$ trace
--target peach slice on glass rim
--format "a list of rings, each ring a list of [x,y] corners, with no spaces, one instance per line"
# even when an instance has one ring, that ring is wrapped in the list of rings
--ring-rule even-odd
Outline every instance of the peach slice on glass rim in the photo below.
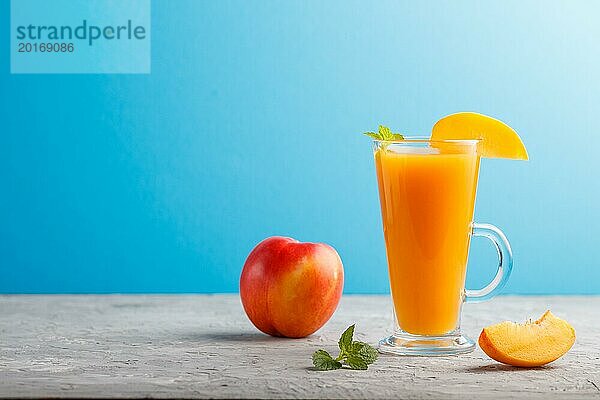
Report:
[[[521,160],[528,160],[528,153],[519,135],[509,126],[503,122],[494,118],[482,114],[471,112],[461,112],[449,115],[437,121],[432,129],[431,140],[444,140],[477,139],[481,141],[479,144],[479,151],[482,157],[491,158],[501,158]]]

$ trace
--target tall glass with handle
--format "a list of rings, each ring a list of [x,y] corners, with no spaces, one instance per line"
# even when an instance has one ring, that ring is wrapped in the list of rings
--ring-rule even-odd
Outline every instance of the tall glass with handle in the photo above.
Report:
[[[508,240],[498,228],[492,225],[473,223],[473,217],[480,161],[477,140],[450,140],[432,141],[425,138],[408,138],[400,141],[374,140],[374,152],[391,289],[396,324],[394,334],[381,340],[379,346],[379,351],[408,355],[445,355],[466,353],[474,350],[475,342],[461,333],[460,315],[463,302],[482,301],[495,296],[506,283],[512,269],[512,254]],[[464,289],[470,241],[473,236],[485,237],[491,241],[498,253],[498,270],[493,280],[486,287],[476,290]]]

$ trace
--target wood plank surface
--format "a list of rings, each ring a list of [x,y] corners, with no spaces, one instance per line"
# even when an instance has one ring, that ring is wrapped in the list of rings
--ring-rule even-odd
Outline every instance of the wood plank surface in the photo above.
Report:
[[[237,295],[7,295],[0,297],[0,398],[63,397],[260,398],[471,398],[475,399],[516,398],[600,398],[600,297],[523,296],[503,296],[486,303],[466,305],[463,311],[463,331],[476,338],[483,326],[506,319],[522,321],[527,317],[537,318],[548,308],[573,324],[577,333],[577,343],[565,357],[545,367],[534,369],[522,369],[501,365],[488,358],[480,349],[469,355],[437,358],[383,356],[366,371],[341,370],[324,372],[311,370],[310,354],[319,348],[335,352],[338,336],[349,324],[356,323],[357,338],[374,344],[392,329],[392,316],[389,296],[345,296],[332,320],[317,333],[306,339],[283,339],[266,336],[258,332],[245,317]]]

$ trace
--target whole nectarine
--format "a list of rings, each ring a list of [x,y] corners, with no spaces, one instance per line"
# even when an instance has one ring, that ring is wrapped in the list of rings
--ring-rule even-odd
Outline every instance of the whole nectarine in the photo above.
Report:
[[[333,314],[339,302],[343,288],[343,266],[339,255],[331,246],[320,243],[303,243],[291,238],[277,236],[268,238],[259,243],[250,253],[244,265],[240,280],[240,296],[245,311],[251,321],[259,330],[270,335],[297,338],[308,336],[324,325]]]

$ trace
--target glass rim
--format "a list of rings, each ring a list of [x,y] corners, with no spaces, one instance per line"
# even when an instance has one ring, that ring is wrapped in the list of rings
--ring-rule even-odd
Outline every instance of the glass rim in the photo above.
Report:
[[[482,141],[482,139],[446,139],[432,140],[427,136],[404,136],[404,139],[388,140],[377,139],[373,139],[373,142],[376,143],[409,144],[439,143],[460,144],[476,144]]]

